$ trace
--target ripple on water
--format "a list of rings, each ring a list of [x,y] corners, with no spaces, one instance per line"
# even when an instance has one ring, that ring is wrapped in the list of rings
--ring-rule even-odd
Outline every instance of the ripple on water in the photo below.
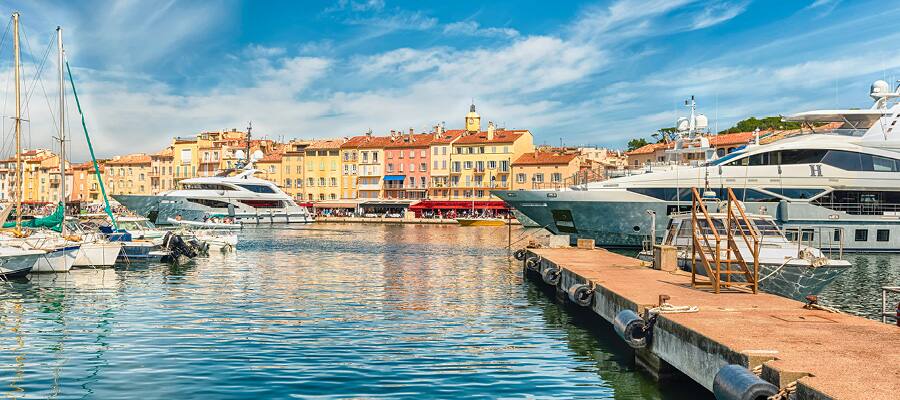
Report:
[[[506,262],[506,228],[462,228],[454,226],[324,225],[245,229],[237,254],[211,256],[184,267],[151,264],[111,270],[77,270],[68,274],[42,275],[0,289],[0,383],[7,397],[58,398],[250,398],[254,397],[399,398],[517,397],[590,398],[695,398],[706,393],[690,385],[664,391],[633,370],[629,358],[609,336],[609,330],[572,317],[533,286],[522,282],[519,268]]]

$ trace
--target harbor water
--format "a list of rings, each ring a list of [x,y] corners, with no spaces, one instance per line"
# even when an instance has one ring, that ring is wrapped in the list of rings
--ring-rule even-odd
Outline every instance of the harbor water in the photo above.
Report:
[[[102,270],[76,270],[66,274],[33,275],[31,280],[0,285],[0,390],[10,398],[370,398],[558,398],[689,399],[711,397],[705,390],[689,381],[661,387],[633,367],[632,357],[605,324],[556,303],[533,283],[523,282],[520,265],[508,260],[506,227],[465,228],[439,225],[318,224],[244,229],[237,253],[212,255],[180,268],[157,263]],[[898,267],[891,256],[850,256],[863,259],[822,295],[830,304],[875,317],[879,310],[868,310],[869,304],[880,304],[879,285],[898,281]],[[513,237],[521,237],[520,228],[514,228]]]

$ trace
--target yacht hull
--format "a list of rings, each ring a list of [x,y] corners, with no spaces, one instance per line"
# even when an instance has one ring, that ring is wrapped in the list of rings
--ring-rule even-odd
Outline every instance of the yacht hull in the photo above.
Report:
[[[0,255],[0,278],[5,279],[15,279],[27,276],[32,270],[34,266],[43,255],[44,251],[34,251],[22,254],[12,255]]]
[[[657,241],[661,240],[670,220],[669,214],[678,211],[689,211],[690,201],[675,202],[650,199],[625,191],[587,191],[579,190],[545,191],[495,191],[491,193],[507,202],[509,206],[555,234],[568,234],[573,244],[577,238],[593,239],[598,246],[609,247],[640,248],[651,232],[649,210],[656,213],[655,234]],[[900,252],[900,216],[866,215],[850,215],[838,212],[807,202],[783,202],[745,202],[745,209],[750,212],[772,216],[780,227],[786,231],[797,230],[808,231],[805,241],[819,249],[831,252]],[[878,240],[879,231],[888,231],[881,237],[888,240]]]
[[[182,220],[195,221],[202,221],[204,217],[213,214],[226,215],[234,219],[237,223],[248,224],[279,223],[308,223],[315,222],[315,218],[304,209],[298,206],[294,207],[267,209],[249,209],[238,206],[227,209],[219,209],[213,208],[189,201],[187,197],[173,196],[119,195],[113,195],[115,199],[132,211],[148,219],[156,225],[170,225],[169,219],[175,219],[180,215]]]
[[[96,242],[92,243],[85,243],[81,246],[74,263],[73,267],[106,267],[113,266],[116,262],[123,247],[122,242]]]
[[[67,272],[73,267],[79,251],[79,246],[70,246],[49,250],[36,261],[31,273],[50,273]]]
[[[764,262],[759,264],[759,286],[762,291],[805,302],[805,296],[818,294],[841,274],[849,269],[849,264],[826,265],[817,267],[813,267],[806,263],[791,263],[785,264]],[[679,258],[679,267],[687,272],[691,270],[691,258]],[[732,275],[734,281],[742,282],[746,280],[739,275]],[[705,270],[701,267],[697,267],[700,274],[706,276]]]

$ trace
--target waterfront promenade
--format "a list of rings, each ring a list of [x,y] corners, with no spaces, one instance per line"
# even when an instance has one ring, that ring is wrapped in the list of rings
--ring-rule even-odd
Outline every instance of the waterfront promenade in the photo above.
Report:
[[[316,222],[329,223],[365,223],[404,224],[431,224],[436,225],[449,224],[454,225],[458,223],[455,219],[441,218],[402,218],[380,217],[348,217],[326,216],[316,216]],[[511,220],[510,225],[522,225],[517,220]]]
[[[804,308],[804,303],[769,294],[715,293],[691,288],[689,274],[681,272],[665,272],[648,268],[641,261],[602,250],[567,249],[529,249],[527,257],[540,257],[535,270],[558,267],[562,270],[556,292],[564,292],[573,285],[587,283],[596,289],[590,309],[606,321],[612,322],[620,311],[628,309],[640,314],[658,305],[660,295],[667,295],[671,305],[699,307],[699,312],[660,314],[653,329],[653,337],[648,348],[635,351],[636,361],[662,377],[678,370],[711,391],[716,373],[726,364],[738,364],[750,369],[761,367],[761,377],[781,388],[795,383],[799,399],[893,399],[900,390],[900,353],[894,352],[900,333],[898,327],[851,315]]]

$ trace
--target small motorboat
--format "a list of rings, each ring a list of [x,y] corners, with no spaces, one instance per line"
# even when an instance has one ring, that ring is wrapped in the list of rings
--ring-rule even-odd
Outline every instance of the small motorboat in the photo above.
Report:
[[[507,220],[498,218],[483,218],[476,217],[472,218],[456,218],[456,220],[460,226],[502,226],[507,224],[509,222]]]
[[[802,301],[808,295],[814,295],[819,293],[840,274],[848,270],[851,265],[847,260],[829,258],[820,249],[788,240],[770,215],[746,214],[750,225],[760,239],[758,259],[759,290]],[[662,244],[676,247],[679,268],[690,272],[692,267],[692,256],[693,230],[691,213],[672,214]],[[727,213],[710,213],[711,221],[720,235],[726,235],[726,225]],[[742,257],[750,265],[753,261],[753,252],[743,240],[735,240]],[[703,217],[697,221],[700,228],[711,242],[715,239],[709,224]],[[748,227],[742,223],[732,224],[731,229],[735,232],[743,231],[749,236]],[[653,257],[652,250],[645,250],[640,253],[638,258],[649,262]],[[705,275],[705,269],[698,266],[702,263],[697,257],[698,272]],[[733,279],[737,282],[743,278],[736,274]]]

